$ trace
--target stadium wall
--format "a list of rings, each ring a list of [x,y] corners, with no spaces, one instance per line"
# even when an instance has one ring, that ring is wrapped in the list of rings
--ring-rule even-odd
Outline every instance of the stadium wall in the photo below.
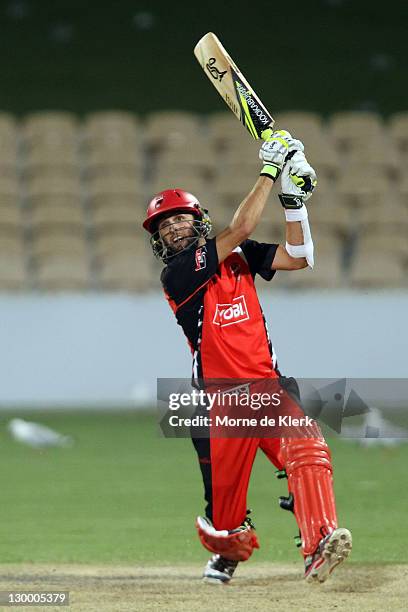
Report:
[[[143,296],[99,294],[95,295],[36,295],[26,296],[4,295],[0,297],[0,322],[1,332],[0,355],[0,408],[9,408],[14,406],[39,408],[54,407],[145,407],[154,402],[157,377],[189,377],[191,365],[187,344],[168,307],[161,295],[149,294]],[[408,292],[383,293],[317,292],[312,293],[262,292],[261,299],[282,372],[288,375],[308,377],[399,377],[408,378],[406,351],[408,343],[408,330],[403,324],[408,308]]]

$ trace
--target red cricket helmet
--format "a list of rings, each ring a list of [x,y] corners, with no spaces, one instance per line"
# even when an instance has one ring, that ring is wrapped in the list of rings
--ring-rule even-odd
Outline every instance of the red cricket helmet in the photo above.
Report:
[[[143,228],[152,234],[156,231],[158,219],[162,216],[168,213],[184,212],[193,214],[197,219],[202,220],[204,216],[204,210],[202,209],[198,200],[194,195],[181,189],[167,189],[157,194],[151,201],[148,206],[146,219],[143,223]]]

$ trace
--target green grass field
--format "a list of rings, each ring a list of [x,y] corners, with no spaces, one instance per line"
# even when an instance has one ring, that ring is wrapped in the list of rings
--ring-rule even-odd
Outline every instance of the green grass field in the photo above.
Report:
[[[75,437],[76,445],[69,449],[33,450],[10,439],[4,427],[10,415],[2,414],[0,442],[1,464],[1,510],[0,533],[2,563],[25,562],[63,562],[125,564],[160,564],[197,562],[204,561],[208,556],[199,543],[194,526],[194,517],[203,511],[201,477],[191,442],[185,439],[163,439],[159,434],[155,415],[130,412],[51,412],[24,414],[20,411],[19,416],[46,424]],[[332,439],[339,522],[352,530],[355,539],[351,563],[406,563],[406,543],[403,536],[408,498],[406,467],[408,460],[408,443],[395,448],[362,448],[353,443]],[[253,561],[299,561],[299,553],[292,541],[297,532],[293,516],[278,508],[277,497],[286,493],[286,481],[276,481],[273,467],[260,452],[254,467],[249,497],[262,548],[254,554]]]

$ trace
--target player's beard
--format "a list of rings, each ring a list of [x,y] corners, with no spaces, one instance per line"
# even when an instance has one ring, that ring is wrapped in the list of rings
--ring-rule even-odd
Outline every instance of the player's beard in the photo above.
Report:
[[[174,237],[173,235],[169,241],[166,240],[166,246],[169,251],[173,253],[178,253],[189,247],[192,243],[197,240],[199,236],[193,227],[189,227],[180,231],[176,231]]]

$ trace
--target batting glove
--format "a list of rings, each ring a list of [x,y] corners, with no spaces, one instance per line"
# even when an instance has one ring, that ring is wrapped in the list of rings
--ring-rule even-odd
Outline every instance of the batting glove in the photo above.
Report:
[[[302,150],[295,152],[291,158],[287,162],[282,172],[281,179],[282,192],[279,196],[282,206],[287,209],[297,209],[302,207],[304,203],[311,197],[313,191],[317,184],[317,180],[315,171],[307,161]]]
[[[273,132],[270,128],[262,132],[261,136],[265,140],[259,152],[259,158],[263,161],[264,165],[261,171],[261,176],[267,176],[276,181],[279,176],[286,161],[290,155],[297,151],[303,151],[304,147],[301,141],[293,138],[289,132],[282,130]]]

